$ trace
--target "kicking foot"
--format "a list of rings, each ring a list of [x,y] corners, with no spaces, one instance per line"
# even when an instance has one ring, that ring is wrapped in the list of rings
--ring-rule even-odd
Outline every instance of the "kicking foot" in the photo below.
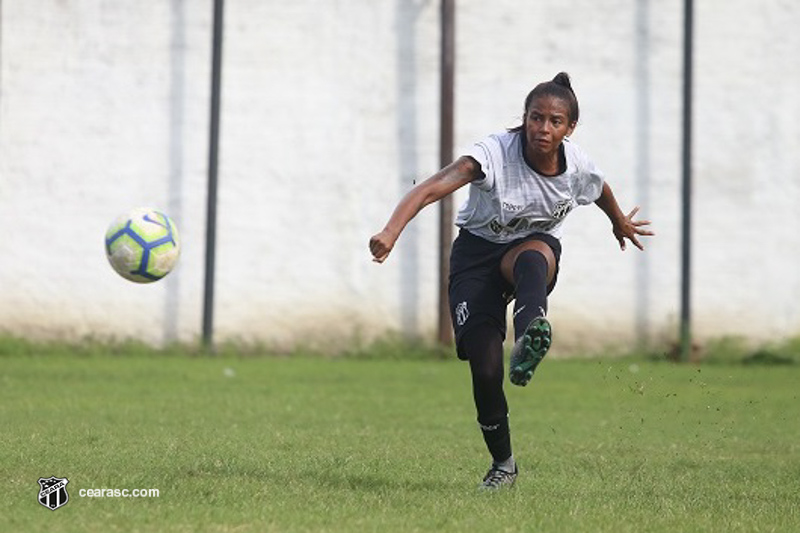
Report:
[[[531,379],[536,368],[550,348],[552,336],[551,325],[545,317],[537,317],[530,322],[522,336],[516,342],[511,352],[510,361],[509,378],[513,385],[526,386]]]

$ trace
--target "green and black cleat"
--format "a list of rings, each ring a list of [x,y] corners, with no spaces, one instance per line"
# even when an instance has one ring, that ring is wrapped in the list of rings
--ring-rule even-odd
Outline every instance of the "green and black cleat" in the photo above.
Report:
[[[552,332],[549,321],[543,317],[537,317],[530,322],[522,336],[517,340],[511,352],[510,361],[509,378],[512,384],[525,387],[531,379],[536,368],[542,360],[551,346]]]

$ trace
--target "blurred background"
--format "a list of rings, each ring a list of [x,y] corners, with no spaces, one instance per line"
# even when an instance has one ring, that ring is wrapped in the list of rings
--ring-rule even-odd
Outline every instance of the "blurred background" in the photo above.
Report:
[[[214,318],[215,341],[259,342],[275,346],[343,344],[393,334],[422,339],[435,338],[438,307],[438,211],[431,206],[409,225],[387,263],[373,264],[367,248],[368,238],[382,228],[400,197],[439,168],[440,1],[360,0],[274,2],[231,0],[225,3],[221,90]],[[0,21],[0,332],[32,338],[132,338],[155,344],[199,339],[203,312],[213,0],[149,0],[135,3],[98,0],[1,0]],[[678,1],[627,0],[540,2],[459,0],[455,4],[455,156],[485,135],[520,124],[525,95],[536,84],[566,70],[581,104],[581,120],[573,137],[603,169],[624,211],[639,205],[658,235],[639,250],[620,252],[604,214],[593,206],[575,211],[566,224],[561,272],[550,306],[559,350],[676,342],[680,310],[683,3]],[[698,342],[727,335],[762,341],[800,333],[800,120],[800,3],[793,0],[696,0],[694,15],[692,329]],[[134,285],[115,274],[104,257],[103,234],[114,217],[138,205],[161,209],[177,221],[183,244],[181,263],[164,281],[149,285]],[[456,210],[466,191],[456,193]]]

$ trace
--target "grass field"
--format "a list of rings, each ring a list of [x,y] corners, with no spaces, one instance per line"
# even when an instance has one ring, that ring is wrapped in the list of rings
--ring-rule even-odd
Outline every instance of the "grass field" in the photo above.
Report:
[[[194,532],[362,531],[729,532],[800,531],[800,367],[732,364],[684,365],[640,359],[547,360],[526,389],[508,388],[515,453],[522,472],[513,490],[490,494],[475,490],[489,463],[474,418],[467,366],[454,360],[330,359],[315,357],[245,357],[86,352],[49,348],[17,350],[7,348],[0,351],[0,477],[4,488],[0,502],[0,531],[96,532],[133,531]],[[53,512],[37,503],[38,477],[68,477],[69,503]],[[158,488],[159,498],[79,497],[79,490],[94,488]]]

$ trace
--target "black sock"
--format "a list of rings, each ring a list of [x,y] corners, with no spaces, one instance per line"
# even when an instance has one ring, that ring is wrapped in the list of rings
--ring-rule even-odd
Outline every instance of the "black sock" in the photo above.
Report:
[[[534,318],[547,315],[547,261],[544,255],[538,251],[532,250],[526,250],[519,254],[514,265],[515,298],[514,319],[515,340],[522,336],[526,328]]]
[[[492,424],[486,424],[479,422],[479,424],[484,440],[489,451],[492,456],[494,465],[504,462],[512,456],[508,415]]]
[[[473,394],[478,416],[478,422],[481,428],[486,445],[495,463],[503,462],[512,455],[508,417],[508,408],[503,389],[503,380],[504,376],[502,335],[495,325],[486,322],[474,326],[467,331],[462,340],[465,352],[469,360],[473,385]]]

